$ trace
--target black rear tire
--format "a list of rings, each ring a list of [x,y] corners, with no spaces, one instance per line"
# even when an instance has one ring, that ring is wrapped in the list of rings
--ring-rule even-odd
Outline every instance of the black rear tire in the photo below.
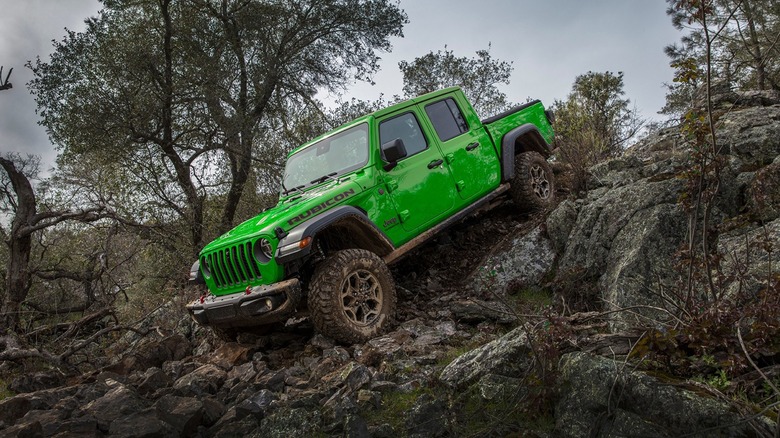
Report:
[[[553,206],[555,199],[555,186],[553,173],[549,164],[539,152],[523,152],[515,156],[515,174],[511,182],[510,194],[517,208],[523,212],[532,212],[545,210]]]
[[[370,251],[359,249],[348,249],[334,253],[316,267],[309,286],[308,305],[315,328],[321,333],[343,343],[361,343],[379,335],[394,319],[396,304],[396,293],[394,283],[388,268],[382,259]]]

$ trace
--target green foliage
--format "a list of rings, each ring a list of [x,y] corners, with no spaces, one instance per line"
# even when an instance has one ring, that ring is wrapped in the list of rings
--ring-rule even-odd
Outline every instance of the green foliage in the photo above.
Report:
[[[445,45],[444,50],[432,51],[411,61],[400,61],[399,67],[403,75],[404,86],[403,91],[408,98],[453,86],[461,87],[477,112],[483,116],[496,114],[512,106],[505,94],[499,90],[498,84],[508,84],[510,76],[513,70],[512,63],[495,59],[490,54],[490,46],[485,50],[478,50],[475,58],[457,57],[452,50],[448,50]]]
[[[613,73],[608,71],[603,73],[589,72],[576,78],[570,93],[564,101],[556,100],[551,107],[556,115],[556,141],[560,146],[558,154],[560,159],[571,166],[573,171],[572,189],[578,194],[587,188],[587,168],[605,159],[619,155],[631,139],[637,134],[643,123],[636,110],[631,108],[629,99],[624,98],[623,72]]]
[[[178,2],[145,0],[105,2],[99,17],[88,20],[85,32],[69,32],[64,40],[56,43],[50,62],[38,61],[30,65],[35,76],[30,85],[36,97],[42,122],[61,151],[60,167],[74,177],[83,175],[82,164],[95,169],[112,160],[112,177],[100,190],[121,196],[123,203],[115,202],[116,210],[125,210],[133,222],[144,223],[148,215],[182,221],[194,254],[202,243],[205,229],[217,226],[222,233],[231,226],[239,208],[249,183],[271,194],[286,150],[271,142],[262,141],[269,130],[285,119],[289,110],[316,105],[312,97],[320,90],[339,91],[354,79],[368,79],[377,66],[379,51],[390,50],[389,37],[400,36],[407,17],[398,6],[387,0],[340,0],[320,3],[298,0],[249,2],[234,0],[218,3],[196,0]],[[216,225],[206,222],[205,199],[223,194]],[[72,180],[91,190],[91,181]]]
[[[722,84],[729,88],[740,90],[766,89],[780,89],[780,48],[777,43],[777,36],[780,32],[780,4],[772,0],[752,0],[748,1],[734,0],[666,0],[669,5],[668,14],[676,28],[685,31],[679,43],[667,46],[665,51],[674,69],[679,69],[684,64],[690,64],[685,68],[703,70],[707,64],[712,70],[712,82]],[[695,81],[676,81],[668,86],[667,101],[661,113],[678,118],[702,100],[696,95],[704,83],[701,77]]]

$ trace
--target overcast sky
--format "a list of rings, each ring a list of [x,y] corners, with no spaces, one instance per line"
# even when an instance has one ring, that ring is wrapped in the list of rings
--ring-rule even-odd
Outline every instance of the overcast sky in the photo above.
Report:
[[[401,4],[411,21],[404,29],[404,39],[393,39],[393,52],[382,55],[381,70],[373,77],[377,85],[357,84],[349,90],[345,98],[375,99],[382,93],[388,96],[401,93],[402,81],[397,65],[400,60],[411,60],[426,53],[448,47],[458,56],[474,56],[475,51],[492,44],[491,54],[494,58],[515,63],[510,85],[502,88],[512,100],[522,102],[528,97],[541,99],[546,105],[566,97],[576,76],[588,72],[623,71],[626,95],[646,118],[654,118],[664,102],[663,82],[671,82],[673,73],[663,52],[663,47],[678,40],[680,35],[665,14],[665,0],[401,0]],[[14,68],[11,78],[13,89],[0,92],[0,153],[11,151],[39,154],[43,157],[44,169],[53,165],[56,153],[35,113],[35,103],[26,86],[32,75],[23,65],[39,56],[46,60],[52,49],[51,40],[60,40],[65,34],[65,28],[82,31],[84,18],[95,15],[101,6],[97,0],[0,0],[0,60],[4,80],[9,68]]]

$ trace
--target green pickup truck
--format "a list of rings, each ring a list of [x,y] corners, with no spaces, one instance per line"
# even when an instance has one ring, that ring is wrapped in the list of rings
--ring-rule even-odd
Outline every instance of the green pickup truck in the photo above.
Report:
[[[228,338],[249,327],[264,326],[285,320],[307,307],[316,330],[343,343],[363,342],[378,335],[393,319],[396,307],[396,292],[388,266],[451,224],[488,205],[507,192],[520,210],[530,211],[548,207],[554,200],[554,180],[548,163],[553,135],[552,114],[537,100],[481,121],[460,88],[449,88],[414,98],[356,119],[292,151],[288,156],[278,205],[245,222],[205,246],[190,271],[190,281],[207,285],[209,292],[186,306],[195,322],[212,327],[220,336]]]

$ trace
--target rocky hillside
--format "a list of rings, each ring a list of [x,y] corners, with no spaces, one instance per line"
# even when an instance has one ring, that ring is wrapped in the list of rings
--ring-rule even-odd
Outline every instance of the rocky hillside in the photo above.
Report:
[[[688,214],[680,201],[688,189],[682,173],[691,166],[689,147],[674,127],[643,139],[622,157],[591,168],[590,189],[582,200],[565,200],[546,217],[517,217],[509,204],[458,225],[393,268],[399,291],[398,324],[387,334],[361,345],[345,346],[314,333],[307,319],[295,320],[267,335],[242,334],[236,343],[223,343],[192,323],[182,311],[184,298],[158,310],[142,324],[152,333],[142,338],[131,333],[107,348],[118,358],[97,372],[72,378],[53,371],[16,375],[10,387],[16,394],[0,401],[0,436],[75,436],[158,437],[307,436],[392,437],[403,436],[769,436],[775,429],[772,408],[761,411],[737,402],[709,379],[691,379],[656,364],[690,363],[700,353],[687,343],[686,363],[659,348],[671,339],[662,331],[674,310],[670,303],[686,274],[677,265],[689,228]],[[722,296],[759,295],[774,284],[780,253],[780,95],[753,93],[744,95],[725,94],[717,99],[724,111],[718,131],[725,163],[712,221],[718,224],[713,240],[719,256],[717,276]],[[761,365],[769,374],[780,358],[767,340]]]

